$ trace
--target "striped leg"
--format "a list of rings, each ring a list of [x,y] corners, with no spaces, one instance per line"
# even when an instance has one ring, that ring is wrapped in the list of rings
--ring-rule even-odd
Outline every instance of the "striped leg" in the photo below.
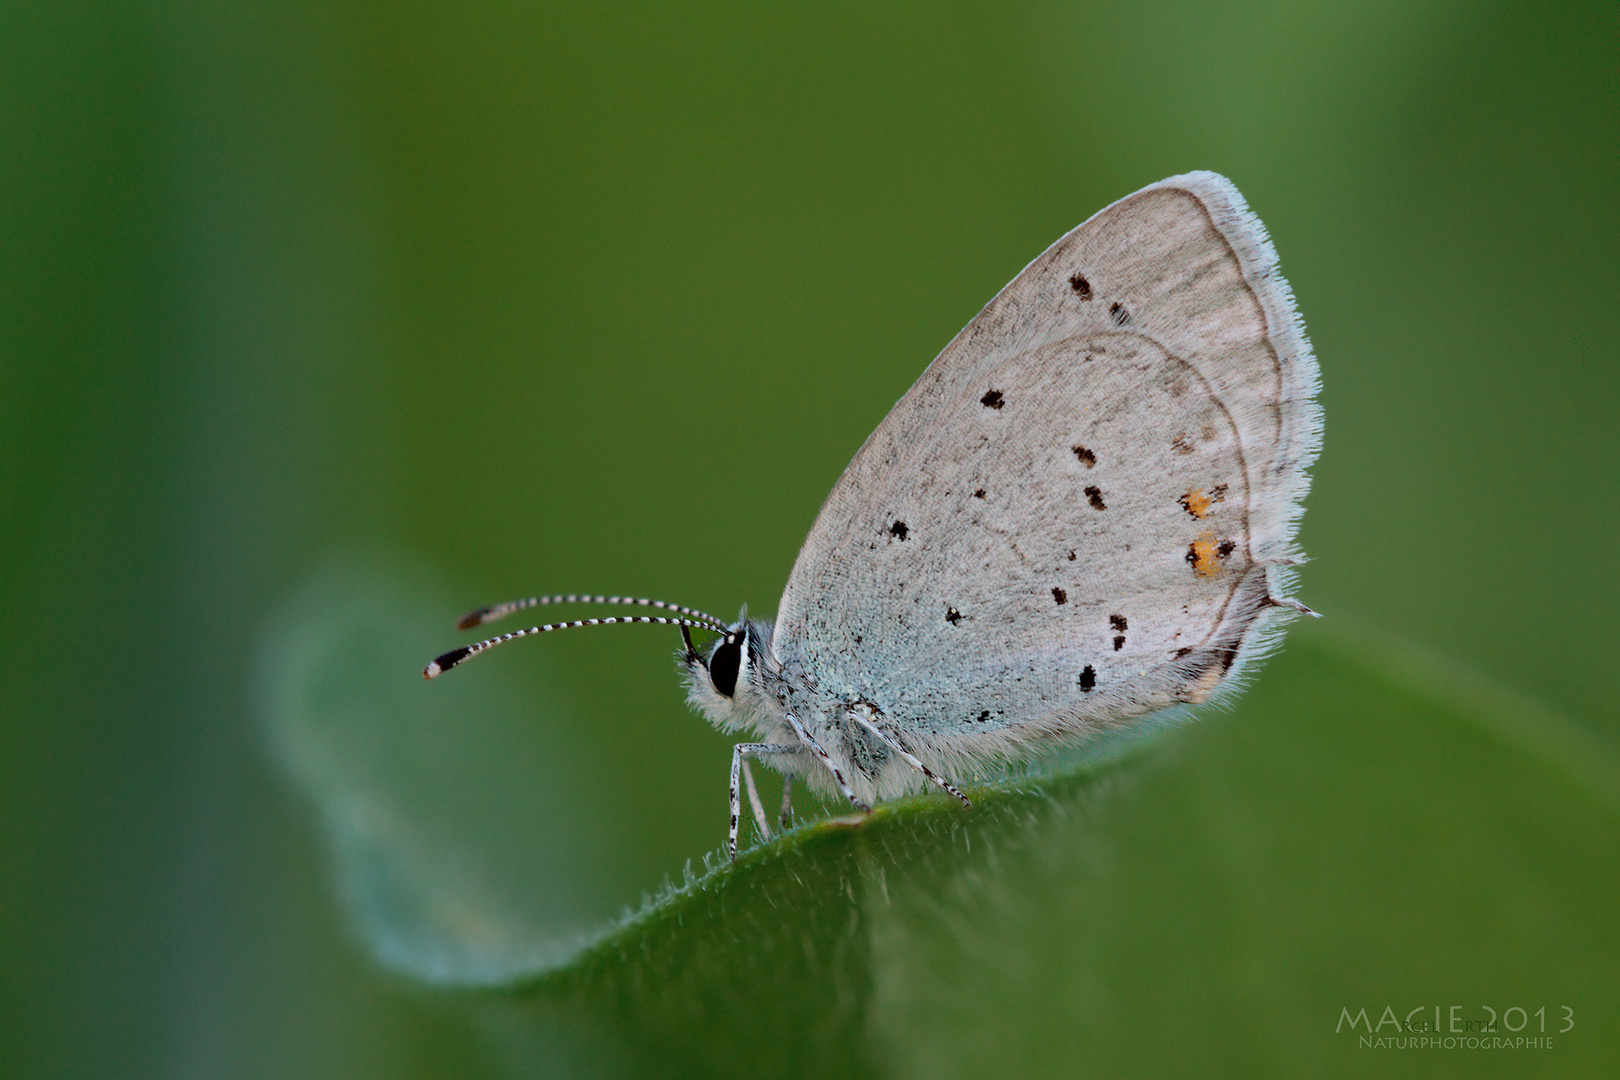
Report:
[[[729,796],[730,800],[730,821],[728,837],[728,852],[730,860],[734,862],[737,856],[741,803],[740,778],[746,766],[745,758],[760,759],[769,755],[794,754],[803,753],[802,748],[769,744],[735,744],[730,776]],[[749,793],[756,818],[768,839],[769,832],[764,825],[764,816],[750,772],[748,776]]]
[[[901,746],[899,742],[881,730],[869,720],[858,712],[851,710],[847,714],[850,718],[870,732],[911,766],[919,771],[930,781],[961,801],[965,807],[971,808],[971,802],[960,790],[933,772],[920,760]]]
[[[794,731],[810,750],[831,773],[837,786],[850,803],[862,812],[870,812],[871,807],[859,799],[855,794],[839,768],[835,765],[828,754],[794,715],[790,712],[785,714]]]

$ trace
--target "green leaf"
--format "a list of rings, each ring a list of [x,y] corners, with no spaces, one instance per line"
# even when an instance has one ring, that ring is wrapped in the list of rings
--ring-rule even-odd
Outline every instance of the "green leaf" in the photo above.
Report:
[[[1308,625],[1297,628],[1234,709],[1176,728],[1118,760],[1058,776],[973,791],[973,811],[936,797],[884,805],[869,818],[811,823],[667,891],[636,914],[583,931],[571,953],[552,952],[505,990],[433,996],[426,1009],[472,1019],[493,1059],[512,1069],[581,1075],[911,1076],[1207,1074],[1606,1074],[1616,1060],[1606,1032],[1620,998],[1612,913],[1620,874],[1620,772],[1611,753],[1565,722],[1417,654]],[[1549,1041],[1501,1048],[1489,1040],[1533,1038]],[[1491,1009],[1497,1031],[1480,1033]]]
[[[670,899],[524,995],[542,1032],[568,1009],[613,1017],[649,1059],[695,1075],[1028,1076],[1394,1072],[1520,1075],[1530,1068],[1599,1075],[1615,1063],[1606,1031],[1617,1001],[1614,900],[1620,880],[1620,772],[1596,745],[1576,760],[1566,752],[1580,737],[1546,716],[1471,708],[1344,643],[1301,633],[1237,710],[1181,729],[1120,768],[1043,783],[1033,791],[979,792],[971,814],[938,799],[885,807],[860,827],[820,826],[765,849]],[[1545,1047],[1508,1050],[1378,1048],[1337,1027],[1342,1009],[1394,1016],[1447,1029],[1461,1027],[1516,1006],[1554,1018],[1569,1004],[1577,1025]]]
[[[287,602],[270,627],[258,664],[258,698],[271,750],[319,811],[341,897],[359,933],[382,964],[425,982],[464,985],[501,983],[570,961],[587,933],[615,911],[614,885],[598,858],[614,815],[589,785],[589,763],[569,738],[574,719],[544,684],[520,689],[510,671],[491,665],[479,677],[424,686],[420,669],[447,637],[442,613],[456,610],[423,569],[397,557],[352,553],[333,560]]]

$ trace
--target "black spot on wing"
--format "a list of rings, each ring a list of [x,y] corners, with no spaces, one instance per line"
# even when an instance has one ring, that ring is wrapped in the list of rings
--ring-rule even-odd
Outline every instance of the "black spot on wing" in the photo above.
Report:
[[[1079,445],[1075,445],[1070,448],[1081,464],[1088,469],[1094,467],[1097,459],[1095,453],[1086,447]]]
[[[1082,691],[1089,692],[1096,686],[1096,674],[1093,666],[1088,664],[1084,667],[1079,676],[1078,683]]]
[[[1128,325],[1131,321],[1131,317],[1127,309],[1120,303],[1116,301],[1110,305],[1110,314],[1115,325],[1122,327]]]
[[[1100,511],[1108,509],[1103,499],[1102,494],[1099,488],[1095,486],[1087,486],[1084,491],[1090,505],[1095,509]]]
[[[1084,275],[1078,272],[1068,279],[1071,289],[1083,301],[1091,301],[1093,293],[1090,284]]]
[[[984,394],[980,400],[982,405],[988,408],[998,410],[1002,409],[1005,403],[1002,391],[991,389]]]
[[[1127,619],[1123,616],[1118,614],[1111,614],[1109,618],[1110,628],[1116,632],[1113,641],[1113,651],[1120,651],[1124,646],[1126,639],[1125,632],[1128,627]]]
[[[945,617],[946,621],[952,624],[953,626],[960,622],[963,617],[957,608],[953,606],[948,606]]]
[[[1062,605],[1067,603],[1067,595],[1065,590],[1060,587],[1053,587],[1051,591],[1055,604]]]
[[[974,490],[973,496],[981,500],[985,498],[987,492],[982,488]]]
[[[906,540],[909,534],[909,528],[905,522],[897,519],[890,526],[888,531],[895,538],[902,541]]]

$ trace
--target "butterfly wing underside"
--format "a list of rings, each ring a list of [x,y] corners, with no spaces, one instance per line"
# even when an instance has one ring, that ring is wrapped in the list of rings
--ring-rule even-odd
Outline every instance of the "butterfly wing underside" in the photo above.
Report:
[[[1264,646],[1266,625],[1285,610],[1298,516],[1320,440],[1317,369],[1264,229],[1229,182],[1213,173],[1193,173],[1154,184],[1098,212],[1031,263],[946,347],[860,449],[828,497],[790,575],[773,637],[776,659],[815,678],[822,699],[869,702],[941,759],[1057,738],[1074,738],[1179,702],[1203,700]]]

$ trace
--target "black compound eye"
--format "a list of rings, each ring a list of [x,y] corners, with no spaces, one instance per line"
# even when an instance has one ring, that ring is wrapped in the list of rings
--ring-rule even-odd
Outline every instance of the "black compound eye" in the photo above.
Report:
[[[734,695],[739,675],[742,656],[743,633],[730,633],[715,648],[709,660],[709,672],[712,684],[720,694],[729,698]]]

